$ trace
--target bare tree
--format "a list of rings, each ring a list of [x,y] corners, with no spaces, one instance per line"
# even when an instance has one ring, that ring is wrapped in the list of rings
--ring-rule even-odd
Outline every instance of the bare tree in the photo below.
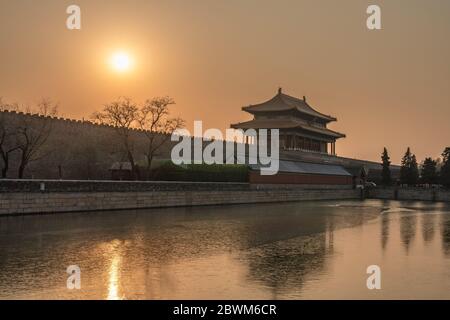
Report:
[[[0,157],[3,164],[1,170],[1,178],[6,178],[8,173],[9,167],[10,154],[18,149],[15,139],[17,132],[14,127],[10,124],[6,118],[6,112],[11,111],[18,111],[18,104],[10,104],[4,103],[0,96]]]
[[[139,172],[135,161],[134,150],[134,145],[130,136],[132,127],[133,129],[137,122],[139,110],[136,104],[130,98],[119,98],[118,100],[108,104],[106,104],[101,112],[96,112],[91,116],[95,122],[106,125],[112,126],[120,139],[122,146],[131,165],[132,174],[132,178],[139,178]]]
[[[26,107],[25,111],[33,116],[22,117],[18,120],[16,139],[17,147],[21,154],[18,172],[18,178],[22,180],[26,167],[32,162],[41,159],[46,155],[43,147],[45,146],[52,131],[52,117],[57,115],[58,106],[47,99],[42,99],[35,108]]]
[[[175,130],[183,127],[185,123],[181,118],[170,118],[169,107],[175,104],[174,100],[167,96],[163,97],[157,97],[146,101],[140,109],[139,120],[139,126],[143,129],[147,139],[147,143],[145,151],[145,155],[147,160],[147,174],[150,174],[152,162],[159,149],[167,142],[171,135]]]

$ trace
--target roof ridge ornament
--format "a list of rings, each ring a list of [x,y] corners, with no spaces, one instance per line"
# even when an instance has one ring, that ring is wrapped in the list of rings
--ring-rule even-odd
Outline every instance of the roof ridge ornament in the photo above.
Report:
[[[281,95],[282,93],[282,87],[279,87],[278,90],[278,94]]]

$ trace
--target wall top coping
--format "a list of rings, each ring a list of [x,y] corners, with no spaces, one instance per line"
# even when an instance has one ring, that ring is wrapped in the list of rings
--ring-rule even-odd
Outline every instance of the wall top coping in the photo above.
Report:
[[[185,181],[146,181],[124,180],[80,180],[46,179],[0,179],[0,183],[5,182],[15,182],[20,183],[24,182],[41,183],[41,182],[46,183],[95,183],[118,184],[145,184],[149,185],[154,184],[200,184],[208,185],[212,184],[219,185],[249,185],[249,183],[241,182],[207,182]]]

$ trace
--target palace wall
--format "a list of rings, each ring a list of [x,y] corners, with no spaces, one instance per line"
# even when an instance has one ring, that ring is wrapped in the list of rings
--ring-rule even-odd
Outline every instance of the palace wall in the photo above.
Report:
[[[36,125],[45,121],[50,121],[52,129],[50,137],[38,156],[38,160],[31,162],[25,172],[25,178],[42,179],[102,180],[112,179],[110,169],[114,163],[128,161],[114,128],[109,126],[94,124],[88,121],[59,118],[52,118],[6,111],[0,113],[0,120],[10,126],[14,126],[25,120]],[[297,151],[288,151],[280,150],[280,159],[288,160],[340,165],[344,167],[364,166],[369,169],[378,170],[382,169],[379,163],[318,153]],[[145,151],[147,143],[147,137],[143,130],[132,129],[130,134],[136,162],[144,166],[146,162],[145,157]],[[7,177],[12,179],[17,178],[20,152],[16,151],[11,154],[10,165]],[[171,142],[169,138],[156,155],[157,159],[170,159],[171,150],[176,142]],[[158,139],[163,139],[168,136],[157,134]],[[204,141],[204,146],[210,142]]]
[[[43,180],[4,180],[1,185],[0,192],[0,215],[42,214],[84,211],[134,209],[169,207],[242,204],[320,200],[328,200],[361,199],[361,190],[332,185],[308,186],[303,187],[288,185],[254,185],[246,183],[202,183],[180,182],[130,182],[108,181],[65,181]],[[450,202],[450,191],[418,188],[406,188],[402,189],[388,188],[376,188],[368,191],[368,198],[378,199],[412,201],[433,201]]]
[[[147,182],[55,181],[11,181],[7,181],[0,194],[0,215],[40,214],[85,211],[135,209],[170,207],[261,203],[318,200],[329,200],[358,199],[361,191],[352,189],[337,189],[324,186],[316,189],[291,187],[261,188],[244,183],[186,183],[180,182],[166,183]]]
[[[9,126],[13,127],[25,121],[32,126],[39,126],[45,121],[49,121],[51,125],[51,134],[37,156],[38,160],[31,162],[25,173],[25,178],[46,179],[110,179],[111,175],[109,170],[114,162],[124,162],[128,161],[121,146],[121,142],[113,127],[95,124],[89,121],[46,117],[28,114],[12,112],[0,112],[1,120]],[[144,151],[146,147],[147,138],[143,130],[134,129],[129,131],[137,162],[145,163]],[[19,163],[20,151],[15,151],[11,155],[8,178],[17,178],[17,172]],[[171,143],[170,139],[160,150],[157,157],[170,158]],[[157,134],[159,140],[163,138],[163,134]]]
[[[368,193],[368,197],[371,198],[391,200],[416,201],[431,201],[450,202],[450,190],[429,188],[416,188],[410,187],[406,188],[386,187],[370,189]]]

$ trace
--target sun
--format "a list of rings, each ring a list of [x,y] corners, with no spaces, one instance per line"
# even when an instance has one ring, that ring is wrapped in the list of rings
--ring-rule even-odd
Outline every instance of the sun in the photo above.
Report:
[[[113,69],[118,72],[124,72],[129,71],[132,67],[133,62],[129,54],[125,52],[116,52],[111,56],[111,60],[110,62]]]

